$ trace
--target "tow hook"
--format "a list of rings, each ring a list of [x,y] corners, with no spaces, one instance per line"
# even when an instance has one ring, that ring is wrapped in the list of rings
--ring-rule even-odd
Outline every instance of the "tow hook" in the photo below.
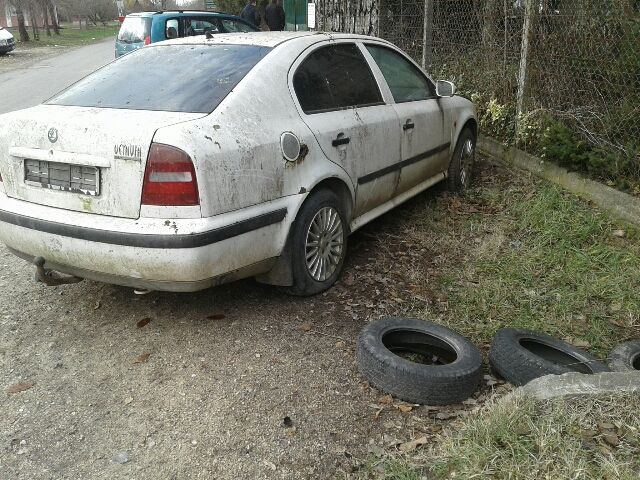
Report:
[[[68,284],[73,284],[81,282],[83,278],[72,276],[64,276],[54,271],[50,270],[44,268],[45,260],[43,257],[37,257],[32,261],[36,268],[35,280],[41,282],[48,286],[56,286]]]

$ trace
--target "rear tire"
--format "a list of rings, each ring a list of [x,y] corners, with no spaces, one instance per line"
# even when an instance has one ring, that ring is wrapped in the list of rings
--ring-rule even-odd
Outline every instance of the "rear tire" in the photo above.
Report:
[[[471,183],[473,175],[473,170],[475,162],[475,154],[476,138],[470,128],[464,128],[459,137],[448,171],[448,187],[450,191],[457,192],[463,192],[468,189]]]
[[[343,268],[346,255],[348,230],[347,217],[344,206],[335,193],[329,190],[324,189],[311,193],[300,210],[293,226],[292,247],[292,262],[293,286],[288,290],[291,294],[299,296],[308,296],[317,294],[330,288],[338,279]]]

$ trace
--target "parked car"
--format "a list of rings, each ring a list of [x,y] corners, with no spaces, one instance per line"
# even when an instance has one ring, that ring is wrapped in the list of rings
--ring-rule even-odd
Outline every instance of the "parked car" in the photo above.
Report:
[[[252,32],[260,30],[237,16],[220,13],[203,11],[180,11],[146,12],[129,14],[125,17],[118,34],[115,45],[115,54],[116,58],[149,44],[170,39],[180,38],[189,36],[204,35],[208,32],[215,34],[219,33]]]
[[[15,48],[15,43],[13,35],[9,31],[4,28],[0,26],[0,55],[3,55],[11,51]]]
[[[452,189],[464,189],[469,183],[478,128],[472,102],[456,95],[451,82],[433,82],[408,56],[387,41],[365,36],[303,32],[266,32],[247,35],[227,34],[162,42],[129,54],[84,78],[44,104],[0,116],[0,239],[17,255],[55,271],[103,282],[156,290],[191,291],[254,275],[262,282],[289,287],[292,294],[308,295],[324,291],[336,281],[344,265],[348,234],[438,182],[446,181]]]

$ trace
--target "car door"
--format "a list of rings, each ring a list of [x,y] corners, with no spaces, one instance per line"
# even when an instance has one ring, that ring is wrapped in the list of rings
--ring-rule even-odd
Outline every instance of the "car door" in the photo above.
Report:
[[[394,194],[399,175],[398,171],[390,167],[400,159],[400,137],[398,131],[398,119],[393,106],[384,103],[378,84],[363,54],[354,42],[326,42],[305,55],[294,64],[290,81],[304,122],[309,126],[326,156],[345,170],[356,186],[356,199],[354,218],[389,200]]]
[[[385,79],[395,102],[394,106],[400,123],[399,128],[402,133],[401,152],[402,166],[396,194],[403,192],[447,169],[450,156],[450,136],[448,123],[440,98],[436,96],[435,86],[427,76],[412,62],[402,54],[394,49],[380,44],[368,43],[366,48]]]

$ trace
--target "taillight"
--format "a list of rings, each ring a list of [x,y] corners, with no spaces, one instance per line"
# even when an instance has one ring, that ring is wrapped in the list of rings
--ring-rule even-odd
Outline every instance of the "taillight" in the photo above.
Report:
[[[149,45],[151,43],[151,39],[150,35],[149,35],[145,37],[144,41],[144,45]]]
[[[192,206],[200,204],[198,186],[193,163],[188,155],[183,151],[177,148],[162,144],[152,143],[147,161],[142,192],[142,204],[160,206]]]

